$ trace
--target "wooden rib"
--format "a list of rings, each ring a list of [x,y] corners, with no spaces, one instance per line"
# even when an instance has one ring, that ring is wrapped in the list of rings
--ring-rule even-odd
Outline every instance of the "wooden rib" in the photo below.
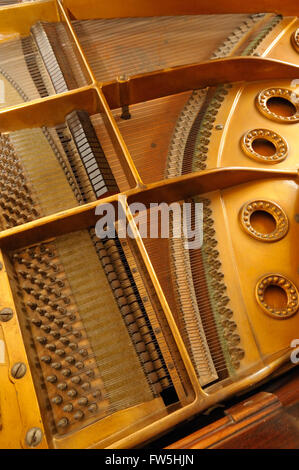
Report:
[[[223,190],[232,186],[265,179],[298,179],[298,170],[275,170],[248,168],[232,167],[225,167],[201,171],[160,182],[153,183],[143,190],[138,193],[127,193],[129,204],[136,202],[143,203],[147,206],[152,202],[165,202],[169,204],[176,201],[184,200],[187,198],[217,190]]]
[[[92,70],[82,49],[77,36],[73,28],[70,20],[66,10],[63,7],[60,1],[57,2],[58,6],[58,9],[63,22],[65,23],[67,31],[73,40],[77,50],[83,66],[84,71],[86,75],[92,83],[95,83],[95,78]]]
[[[139,202],[148,205],[152,202],[163,202],[170,203],[212,191],[226,189],[232,186],[265,179],[273,179],[298,180],[298,170],[277,170],[231,167],[227,167],[197,172],[168,180],[161,181],[147,186],[143,189],[135,188],[123,193],[128,199],[128,203]],[[95,215],[95,209],[99,204],[110,203],[117,205],[118,196],[114,195],[107,198],[58,213],[54,215],[41,218],[37,220],[0,232],[0,248],[15,249],[47,239],[95,225],[99,217]]]
[[[113,81],[108,83],[102,84],[102,90],[111,109],[137,103],[190,90],[204,88],[208,86],[213,86],[225,83],[229,83],[243,81],[255,81],[271,79],[274,77],[278,79],[293,79],[298,77],[299,70],[299,66],[273,59],[253,57],[231,57],[227,58],[207,61],[195,64],[181,66],[134,76],[126,81]],[[127,87],[126,93],[121,92],[121,87]],[[123,95],[126,99],[122,100]]]
[[[86,9],[85,4],[82,0],[64,0],[63,3],[65,7],[69,9],[73,18],[80,19],[108,18],[119,17],[132,17],[174,15],[216,14],[237,13],[257,13],[261,12],[278,13],[286,15],[298,15],[298,7],[293,0],[286,0],[282,2],[279,0],[273,0],[270,2],[267,0],[251,0],[251,2],[241,2],[238,0],[232,0],[208,2],[205,0],[190,0],[183,2],[180,0],[164,0],[159,2],[150,0],[145,0],[137,2],[134,0],[115,0],[108,2],[100,2],[97,0],[91,0]]]
[[[4,6],[0,8],[0,16],[1,34],[5,34],[18,33],[22,35],[27,35],[30,33],[30,29],[33,24],[41,20],[51,22],[59,22],[59,15],[57,9],[56,1],[37,1],[26,3],[18,4],[11,6]]]
[[[0,109],[0,132],[9,132],[26,128],[47,126],[51,127],[60,124],[65,121],[65,116],[74,110],[81,109],[86,111],[90,114],[94,114],[99,111],[99,102],[96,90],[91,86],[87,86],[76,90],[73,90],[63,93],[46,97],[17,105]]]

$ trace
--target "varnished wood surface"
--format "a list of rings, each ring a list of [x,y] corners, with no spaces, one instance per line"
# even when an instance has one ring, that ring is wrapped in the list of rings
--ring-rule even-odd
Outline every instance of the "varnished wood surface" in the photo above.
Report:
[[[224,408],[223,417],[189,434],[187,425],[185,425],[186,436],[166,447],[170,449],[202,449],[206,448],[221,449],[299,449],[299,378],[298,369],[288,372],[283,376],[260,388],[258,392],[250,395],[244,400],[239,399],[239,403],[235,404],[231,407]]]
[[[189,65],[174,67],[163,70],[137,75],[124,82],[115,81],[110,83],[105,83],[102,87],[103,92],[111,109],[126,105],[137,103],[190,90],[198,89],[225,83],[230,83],[242,81],[255,81],[271,79],[274,77],[281,79],[295,79],[298,75],[298,66],[279,60],[264,58],[250,57],[227,57],[229,58],[219,59]],[[120,90],[125,87],[127,87],[126,93],[122,94]]]
[[[283,2],[276,0],[269,1],[267,0],[253,0],[249,3],[243,3],[237,0],[207,2],[206,0],[191,0],[184,2],[180,0],[168,0],[161,2],[155,2],[148,0],[137,2],[134,0],[128,0],[124,2],[121,0],[115,0],[108,3],[95,0],[90,1],[89,9],[84,8],[84,0],[64,0],[63,4],[69,9],[73,18],[81,19],[96,18],[130,17],[143,16],[183,15],[194,14],[210,14],[233,13],[244,13],[275,12],[287,15],[298,14],[298,9],[296,3],[292,0],[287,0]]]

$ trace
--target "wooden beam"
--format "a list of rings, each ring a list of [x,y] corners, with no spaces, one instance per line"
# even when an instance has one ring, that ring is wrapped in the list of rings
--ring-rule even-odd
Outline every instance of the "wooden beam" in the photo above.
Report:
[[[69,9],[73,18],[80,19],[106,18],[164,16],[187,15],[212,14],[237,14],[268,13],[266,12],[287,15],[298,15],[298,5],[296,0],[252,0],[249,2],[242,2],[238,0],[226,0],[209,2],[206,0],[164,0],[160,1],[146,0],[125,0],[111,0],[108,2],[104,0],[90,0],[86,9],[86,0],[64,0],[63,5]]]
[[[0,34],[9,34],[18,33],[22,35],[29,35],[31,26],[38,21],[42,21],[55,22],[59,21],[59,15],[57,9],[56,1],[51,0],[49,1],[39,1],[5,6],[1,6],[0,11]]]
[[[273,179],[298,180],[298,169],[292,170],[283,170],[261,169],[241,167],[224,167],[197,172],[166,180],[151,184],[145,189],[138,194],[128,194],[128,204],[139,202],[145,204],[148,208],[151,202],[156,202],[158,203],[165,202],[169,204],[176,201],[180,201],[193,196],[200,195],[214,191],[227,189],[238,185],[256,181]]]
[[[231,167],[226,167],[198,172],[167,180],[163,180],[149,185],[144,188],[135,188],[122,193],[127,199],[128,205],[135,202],[144,203],[148,208],[150,203],[158,203],[165,202],[169,204],[173,202],[212,191],[225,189],[237,185],[255,181],[271,179],[298,180],[298,170],[277,170]],[[94,226],[99,218],[95,213],[95,209],[99,204],[110,203],[117,209],[118,195],[114,195],[107,198],[51,215],[1,232],[0,237],[0,248],[10,250],[26,246],[64,234]]]
[[[44,240],[48,240],[58,236],[95,226],[96,222],[99,218],[95,213],[95,207],[101,203],[107,203],[116,204],[116,199],[114,195],[99,201],[80,206],[35,220],[0,232],[0,247],[10,250],[19,248],[40,242]]]
[[[8,132],[26,128],[49,126],[54,126],[65,121],[65,116],[71,112],[80,109],[85,110],[90,114],[94,114],[100,111],[100,106],[97,89],[92,86],[88,86],[73,90],[60,94],[34,100],[9,107],[0,109],[0,132]]]
[[[123,106],[137,103],[190,90],[197,89],[228,83],[244,81],[256,81],[276,79],[294,79],[299,77],[299,66],[273,59],[253,57],[234,57],[207,61],[189,65],[180,66],[158,71],[133,76],[126,81],[116,81],[102,84],[102,90],[111,109],[119,108]],[[122,87],[126,89],[122,94]]]

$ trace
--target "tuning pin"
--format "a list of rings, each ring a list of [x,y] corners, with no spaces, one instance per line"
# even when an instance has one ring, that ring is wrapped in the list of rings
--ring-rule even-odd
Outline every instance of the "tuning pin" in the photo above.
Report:
[[[101,390],[95,390],[92,394],[92,396],[96,399],[100,399],[102,395],[100,391]]]
[[[26,271],[19,270],[21,271],[17,271],[19,275],[20,275],[25,279],[26,279],[30,276],[29,275]]]
[[[49,297],[39,293],[37,294],[37,298],[41,301],[46,304],[48,304],[50,301]]]
[[[36,339],[40,344],[45,344],[47,343],[47,339],[46,338],[41,336],[37,336]]]
[[[80,410],[78,410],[74,415],[74,419],[79,420],[83,419],[84,415],[84,413]]]
[[[56,330],[51,330],[50,333],[55,339],[59,339],[60,335],[60,333]]]
[[[81,387],[84,391],[88,391],[90,388],[90,383],[88,382],[84,382],[81,386]]]
[[[50,356],[42,356],[41,359],[44,363],[48,364],[51,363],[51,359],[52,360]]]
[[[39,307],[38,308],[37,306],[36,311],[40,316],[45,316],[46,312],[47,314],[46,310]]]
[[[93,403],[88,406],[88,411],[92,413],[96,412],[98,407],[97,408],[97,404],[95,403]]]
[[[63,344],[67,346],[67,344],[68,346],[70,342],[68,338],[63,336],[60,338],[60,340]]]
[[[33,311],[37,309],[37,304],[32,302],[27,302],[27,306],[32,310],[33,310]]]
[[[69,412],[73,411],[73,405],[70,403],[66,404],[63,408],[63,409],[65,412]]]
[[[66,315],[70,321],[72,321],[76,320],[76,315],[73,313],[67,313]]]
[[[57,310],[61,315],[65,315],[66,313],[66,309],[63,307],[59,306],[57,309]]]
[[[47,377],[46,380],[51,383],[55,383],[57,381],[57,377],[55,375],[51,375]]]
[[[45,315],[45,316],[49,321],[53,321],[55,317],[54,315],[49,313],[50,312],[46,312]]]
[[[64,329],[70,332],[71,332],[73,328],[72,325],[68,325],[67,323],[64,323],[62,327]]]
[[[63,417],[62,420],[61,418],[57,424],[58,427],[64,428],[68,426],[69,422],[67,418]]]
[[[61,396],[59,395],[56,396],[51,399],[52,403],[56,404],[57,405],[61,404],[63,400]]]
[[[81,332],[79,331],[75,331],[77,330],[73,331],[73,334],[75,338],[81,338],[82,336]]]
[[[67,384],[64,382],[59,382],[61,383],[57,384],[57,388],[62,391],[65,391],[67,388]]]
[[[75,358],[72,356],[68,356],[65,358],[66,362],[68,362],[70,364],[74,364],[75,362]]]
[[[41,328],[45,333],[49,333],[51,330],[51,328],[47,325],[42,325]]]
[[[37,279],[33,282],[41,289],[43,289],[45,284],[44,282],[38,279]]]
[[[48,304],[53,310],[57,310],[59,306],[58,304],[49,300]]]
[[[80,397],[78,400],[78,404],[81,406],[86,406],[88,403],[88,401],[87,397]]]
[[[55,353],[59,356],[62,357],[65,355],[65,351],[62,349],[56,349]]]
[[[67,393],[67,395],[71,398],[73,398],[77,396],[77,391],[74,389],[70,389]]]
[[[80,349],[79,352],[80,355],[84,357],[88,355],[88,351],[85,349]]]
[[[47,254],[48,257],[53,258],[54,256],[54,252],[48,248],[46,248],[44,252],[46,254]]]
[[[81,380],[80,376],[75,376],[73,377],[72,377],[71,381],[73,382],[71,383],[78,384],[82,381]]]
[[[39,268],[38,270],[37,268],[37,272],[44,277],[46,276],[47,272],[43,269]]]
[[[64,302],[66,304],[70,304],[70,300],[69,297],[65,296],[62,296],[61,298]]]

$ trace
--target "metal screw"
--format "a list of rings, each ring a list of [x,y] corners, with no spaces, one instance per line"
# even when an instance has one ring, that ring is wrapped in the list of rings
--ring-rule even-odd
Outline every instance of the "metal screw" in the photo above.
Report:
[[[130,110],[129,112],[129,107],[128,105],[124,105],[123,107],[122,105],[122,113],[120,117],[124,120],[129,120],[131,117]]]
[[[13,316],[13,310],[10,308],[3,308],[0,312],[0,321],[6,322],[10,320]]]
[[[221,124],[219,124],[215,126],[215,129],[218,130],[223,130],[224,126]]]
[[[37,427],[33,427],[27,432],[26,437],[26,444],[31,447],[35,447],[40,444],[41,441],[43,436],[41,429]]]
[[[11,370],[11,374],[13,378],[19,379],[23,377],[25,374],[27,369],[25,364],[21,362],[19,362],[14,364]]]
[[[67,418],[63,417],[58,423],[58,426],[63,428],[67,426],[69,422]]]

